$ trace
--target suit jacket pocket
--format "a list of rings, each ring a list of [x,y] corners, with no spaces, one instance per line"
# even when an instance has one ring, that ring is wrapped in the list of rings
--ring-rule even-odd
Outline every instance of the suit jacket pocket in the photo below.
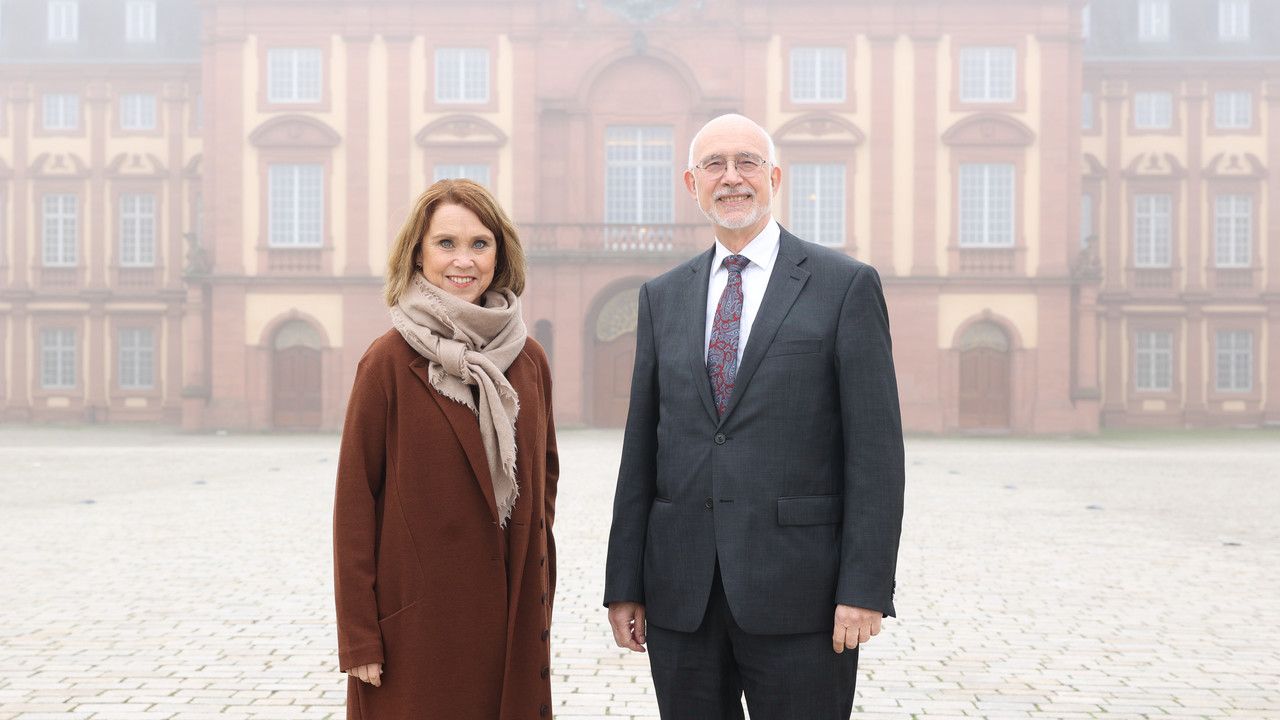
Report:
[[[788,355],[815,353],[820,352],[822,348],[822,338],[806,338],[773,342],[766,352],[765,357],[774,357]]]
[[[823,495],[821,496],[796,496],[779,498],[777,502],[779,525],[787,526],[833,524],[841,521],[843,514],[843,497],[839,495]]]

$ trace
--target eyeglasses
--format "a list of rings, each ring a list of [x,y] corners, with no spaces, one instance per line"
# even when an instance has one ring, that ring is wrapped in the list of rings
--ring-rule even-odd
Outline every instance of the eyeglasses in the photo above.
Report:
[[[731,159],[717,155],[706,159],[694,166],[710,178],[718,178],[724,175],[732,162],[738,175],[744,178],[750,178],[759,174],[767,162],[761,158],[750,154],[741,154]]]

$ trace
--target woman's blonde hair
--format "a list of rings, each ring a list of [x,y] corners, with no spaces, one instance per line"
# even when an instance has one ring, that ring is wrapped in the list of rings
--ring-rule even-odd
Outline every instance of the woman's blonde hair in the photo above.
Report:
[[[509,289],[517,295],[522,294],[526,279],[526,260],[516,227],[494,196],[482,185],[467,179],[445,179],[436,182],[417,198],[412,212],[400,230],[388,256],[384,297],[388,306],[395,306],[406,289],[416,269],[414,260],[436,210],[443,205],[456,205],[470,210],[493,235],[497,244],[497,261],[493,280],[488,289]]]

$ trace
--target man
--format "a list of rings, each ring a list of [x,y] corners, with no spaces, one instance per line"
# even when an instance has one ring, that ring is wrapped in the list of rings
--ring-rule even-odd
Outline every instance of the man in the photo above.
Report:
[[[693,139],[685,185],[715,228],[715,247],[642,286],[639,298],[636,361],[608,551],[605,598],[616,643],[639,653],[648,646],[661,717],[667,720],[741,718],[743,694],[752,717],[764,720],[848,718],[852,711],[859,644],[880,632],[882,616],[895,614],[892,599],[903,502],[904,468],[900,417],[886,308],[877,272],[842,253],[798,240],[772,220],[771,203],[782,178],[768,133],[746,117],[726,114],[709,122]]]

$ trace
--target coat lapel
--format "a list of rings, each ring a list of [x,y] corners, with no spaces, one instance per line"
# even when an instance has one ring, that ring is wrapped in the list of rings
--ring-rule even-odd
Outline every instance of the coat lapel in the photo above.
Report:
[[[781,229],[778,255],[759,309],[751,328],[746,350],[740,360],[732,392],[721,423],[731,415],[761,362],[780,327],[810,275],[801,265],[807,257],[801,241],[786,231]]]
[[[714,247],[692,260],[688,265],[690,274],[689,281],[684,287],[684,295],[681,301],[684,306],[685,336],[683,344],[689,350],[690,368],[695,386],[711,419],[718,424],[720,420],[711,389],[711,384],[707,369],[705,342],[707,297]]]
[[[429,378],[429,364],[427,360],[419,356],[410,363],[411,369],[428,390],[428,394],[435,400],[454,432],[469,461],[475,478],[488,504],[493,520],[497,523],[498,513],[492,481],[476,414],[470,408],[443,395],[431,386]]]

